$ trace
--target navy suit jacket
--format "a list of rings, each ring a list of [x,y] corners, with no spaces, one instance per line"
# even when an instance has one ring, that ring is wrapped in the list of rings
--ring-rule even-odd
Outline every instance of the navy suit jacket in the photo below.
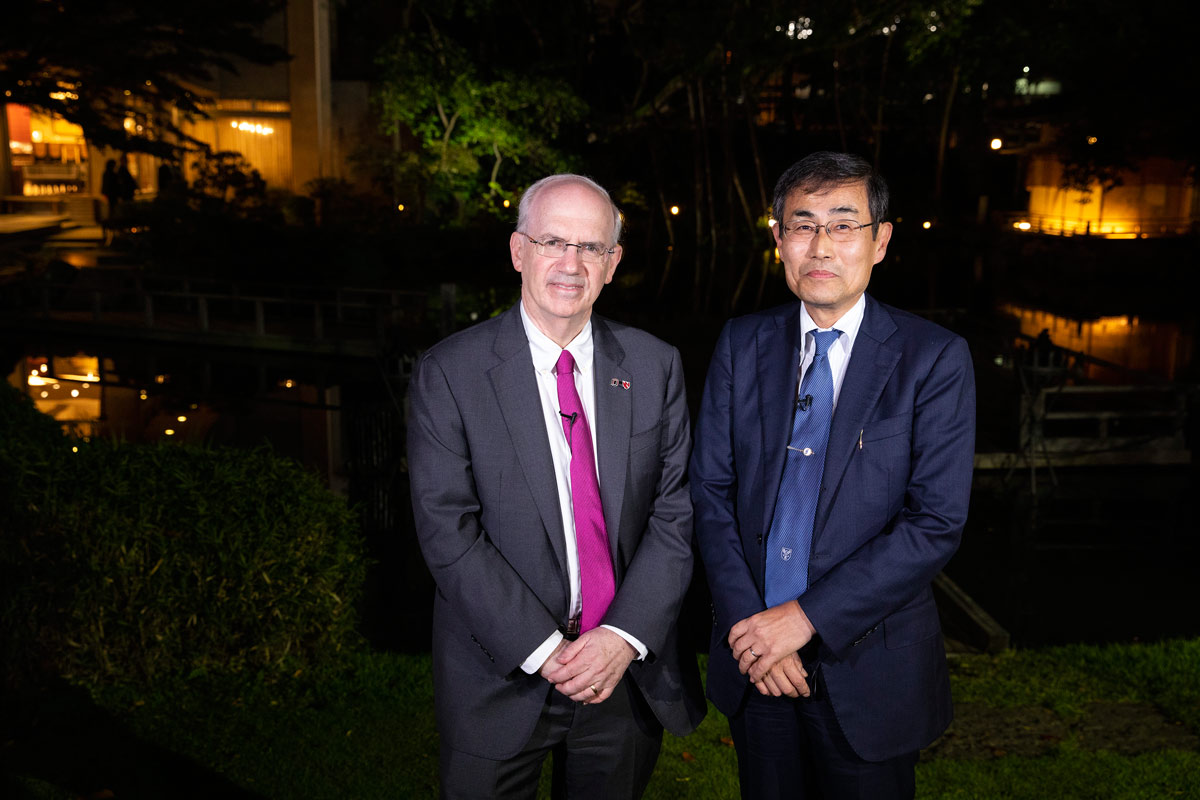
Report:
[[[860,757],[874,762],[923,748],[944,730],[952,715],[944,648],[930,582],[957,549],[966,518],[973,465],[975,406],[973,371],[967,344],[959,337],[923,319],[867,298],[864,318],[856,338],[835,409],[816,514],[807,589],[799,601],[817,631],[818,659],[830,700],[849,743]],[[801,352],[800,302],[729,321],[722,333],[710,366],[696,430],[691,472],[697,538],[713,598],[713,624],[707,694],[724,714],[734,715],[750,689],[726,641],[733,624],[765,609],[764,578],[768,534],[785,462]]]
[[[447,338],[422,355],[411,383],[408,457],[416,528],[423,555],[436,583],[433,632],[435,706],[442,740],[456,750],[493,759],[511,758],[527,742],[553,688],[539,675],[526,675],[519,666],[556,629],[566,629],[570,601],[564,533],[554,468],[530,350],[517,306],[498,316]],[[680,653],[676,622],[693,570],[692,511],[687,488],[687,458],[690,436],[681,364],[677,350],[645,332],[593,316],[596,435],[600,490],[615,571],[616,595],[603,621],[629,633],[648,647],[649,657],[632,663],[623,680],[633,680],[661,724],[682,736],[694,729],[706,712],[694,653]]]

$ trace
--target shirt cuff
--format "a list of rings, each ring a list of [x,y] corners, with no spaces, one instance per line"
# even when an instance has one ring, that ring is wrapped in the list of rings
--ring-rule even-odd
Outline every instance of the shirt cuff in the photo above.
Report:
[[[648,654],[648,649],[636,638],[624,631],[611,625],[604,624],[600,626],[612,631],[621,637],[633,647],[638,652],[637,661],[644,661]]]
[[[563,634],[556,630],[521,664],[521,669],[527,674],[533,675],[539,672],[541,667],[554,650],[563,639]]]

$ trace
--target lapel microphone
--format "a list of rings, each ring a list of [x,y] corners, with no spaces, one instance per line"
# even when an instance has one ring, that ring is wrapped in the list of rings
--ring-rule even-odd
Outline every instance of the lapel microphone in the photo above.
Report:
[[[798,399],[797,404],[799,411],[807,411],[811,406],[813,402],[813,398],[810,394]]]
[[[569,414],[565,413],[560,410],[560,416],[570,421],[570,425],[573,429],[575,422],[579,412],[573,412]]]

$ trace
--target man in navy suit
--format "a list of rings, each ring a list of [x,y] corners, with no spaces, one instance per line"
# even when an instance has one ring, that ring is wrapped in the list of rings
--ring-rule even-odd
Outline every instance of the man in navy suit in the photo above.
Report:
[[[969,351],[963,339],[923,319],[879,303],[865,293],[873,266],[884,258],[891,234],[886,183],[863,159],[840,153],[813,153],[784,172],[774,191],[773,231],[789,286],[801,302],[731,320],[721,333],[707,376],[690,468],[697,538],[714,600],[707,695],[730,720],[744,798],[912,798],[918,751],[940,735],[952,717],[945,653],[930,582],[957,549],[967,514],[975,423],[974,381]]]
[[[676,621],[693,572],[692,513],[686,478],[690,434],[680,357],[676,349],[644,332],[595,316],[592,305],[621,260],[621,216],[602,187],[579,175],[553,175],[534,184],[524,193],[509,244],[512,265],[522,276],[521,301],[505,313],[445,339],[423,355],[412,379],[408,458],[417,535],[436,585],[433,632],[433,674],[440,747],[442,797],[533,798],[545,757],[554,753],[553,796],[616,798],[640,796],[652,774],[664,727],[681,736],[693,731],[705,712],[695,655],[680,650]]]

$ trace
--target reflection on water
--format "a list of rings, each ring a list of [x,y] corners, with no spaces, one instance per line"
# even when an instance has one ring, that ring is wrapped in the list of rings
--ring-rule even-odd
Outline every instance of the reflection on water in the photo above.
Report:
[[[70,349],[56,354],[31,345],[13,364],[6,381],[28,394],[38,409],[58,421],[64,429],[84,438],[107,437],[142,443],[166,442],[230,444],[237,446],[256,446],[268,441],[276,452],[292,456],[325,475],[333,484],[338,485],[336,457],[339,436],[337,423],[338,389],[301,381],[299,374],[258,365],[237,364],[191,353],[157,354],[121,352],[101,355]]]
[[[53,417],[69,429],[82,436],[95,435],[95,423],[103,417],[99,361],[97,357],[80,354],[72,357],[49,358],[44,356],[25,357],[8,377],[10,384],[25,389],[39,411]]]
[[[1178,322],[1146,322],[1135,316],[1114,316],[1083,320],[1072,319],[1041,310],[1007,304],[1000,307],[1001,313],[1019,319],[1020,333],[1033,337],[1046,329],[1053,343],[1060,347],[1085,353],[1092,357],[1134,369],[1150,372],[1173,381],[1192,360],[1194,342],[1191,334],[1184,331]],[[1089,380],[1129,380],[1095,364],[1087,364],[1084,371]]]

